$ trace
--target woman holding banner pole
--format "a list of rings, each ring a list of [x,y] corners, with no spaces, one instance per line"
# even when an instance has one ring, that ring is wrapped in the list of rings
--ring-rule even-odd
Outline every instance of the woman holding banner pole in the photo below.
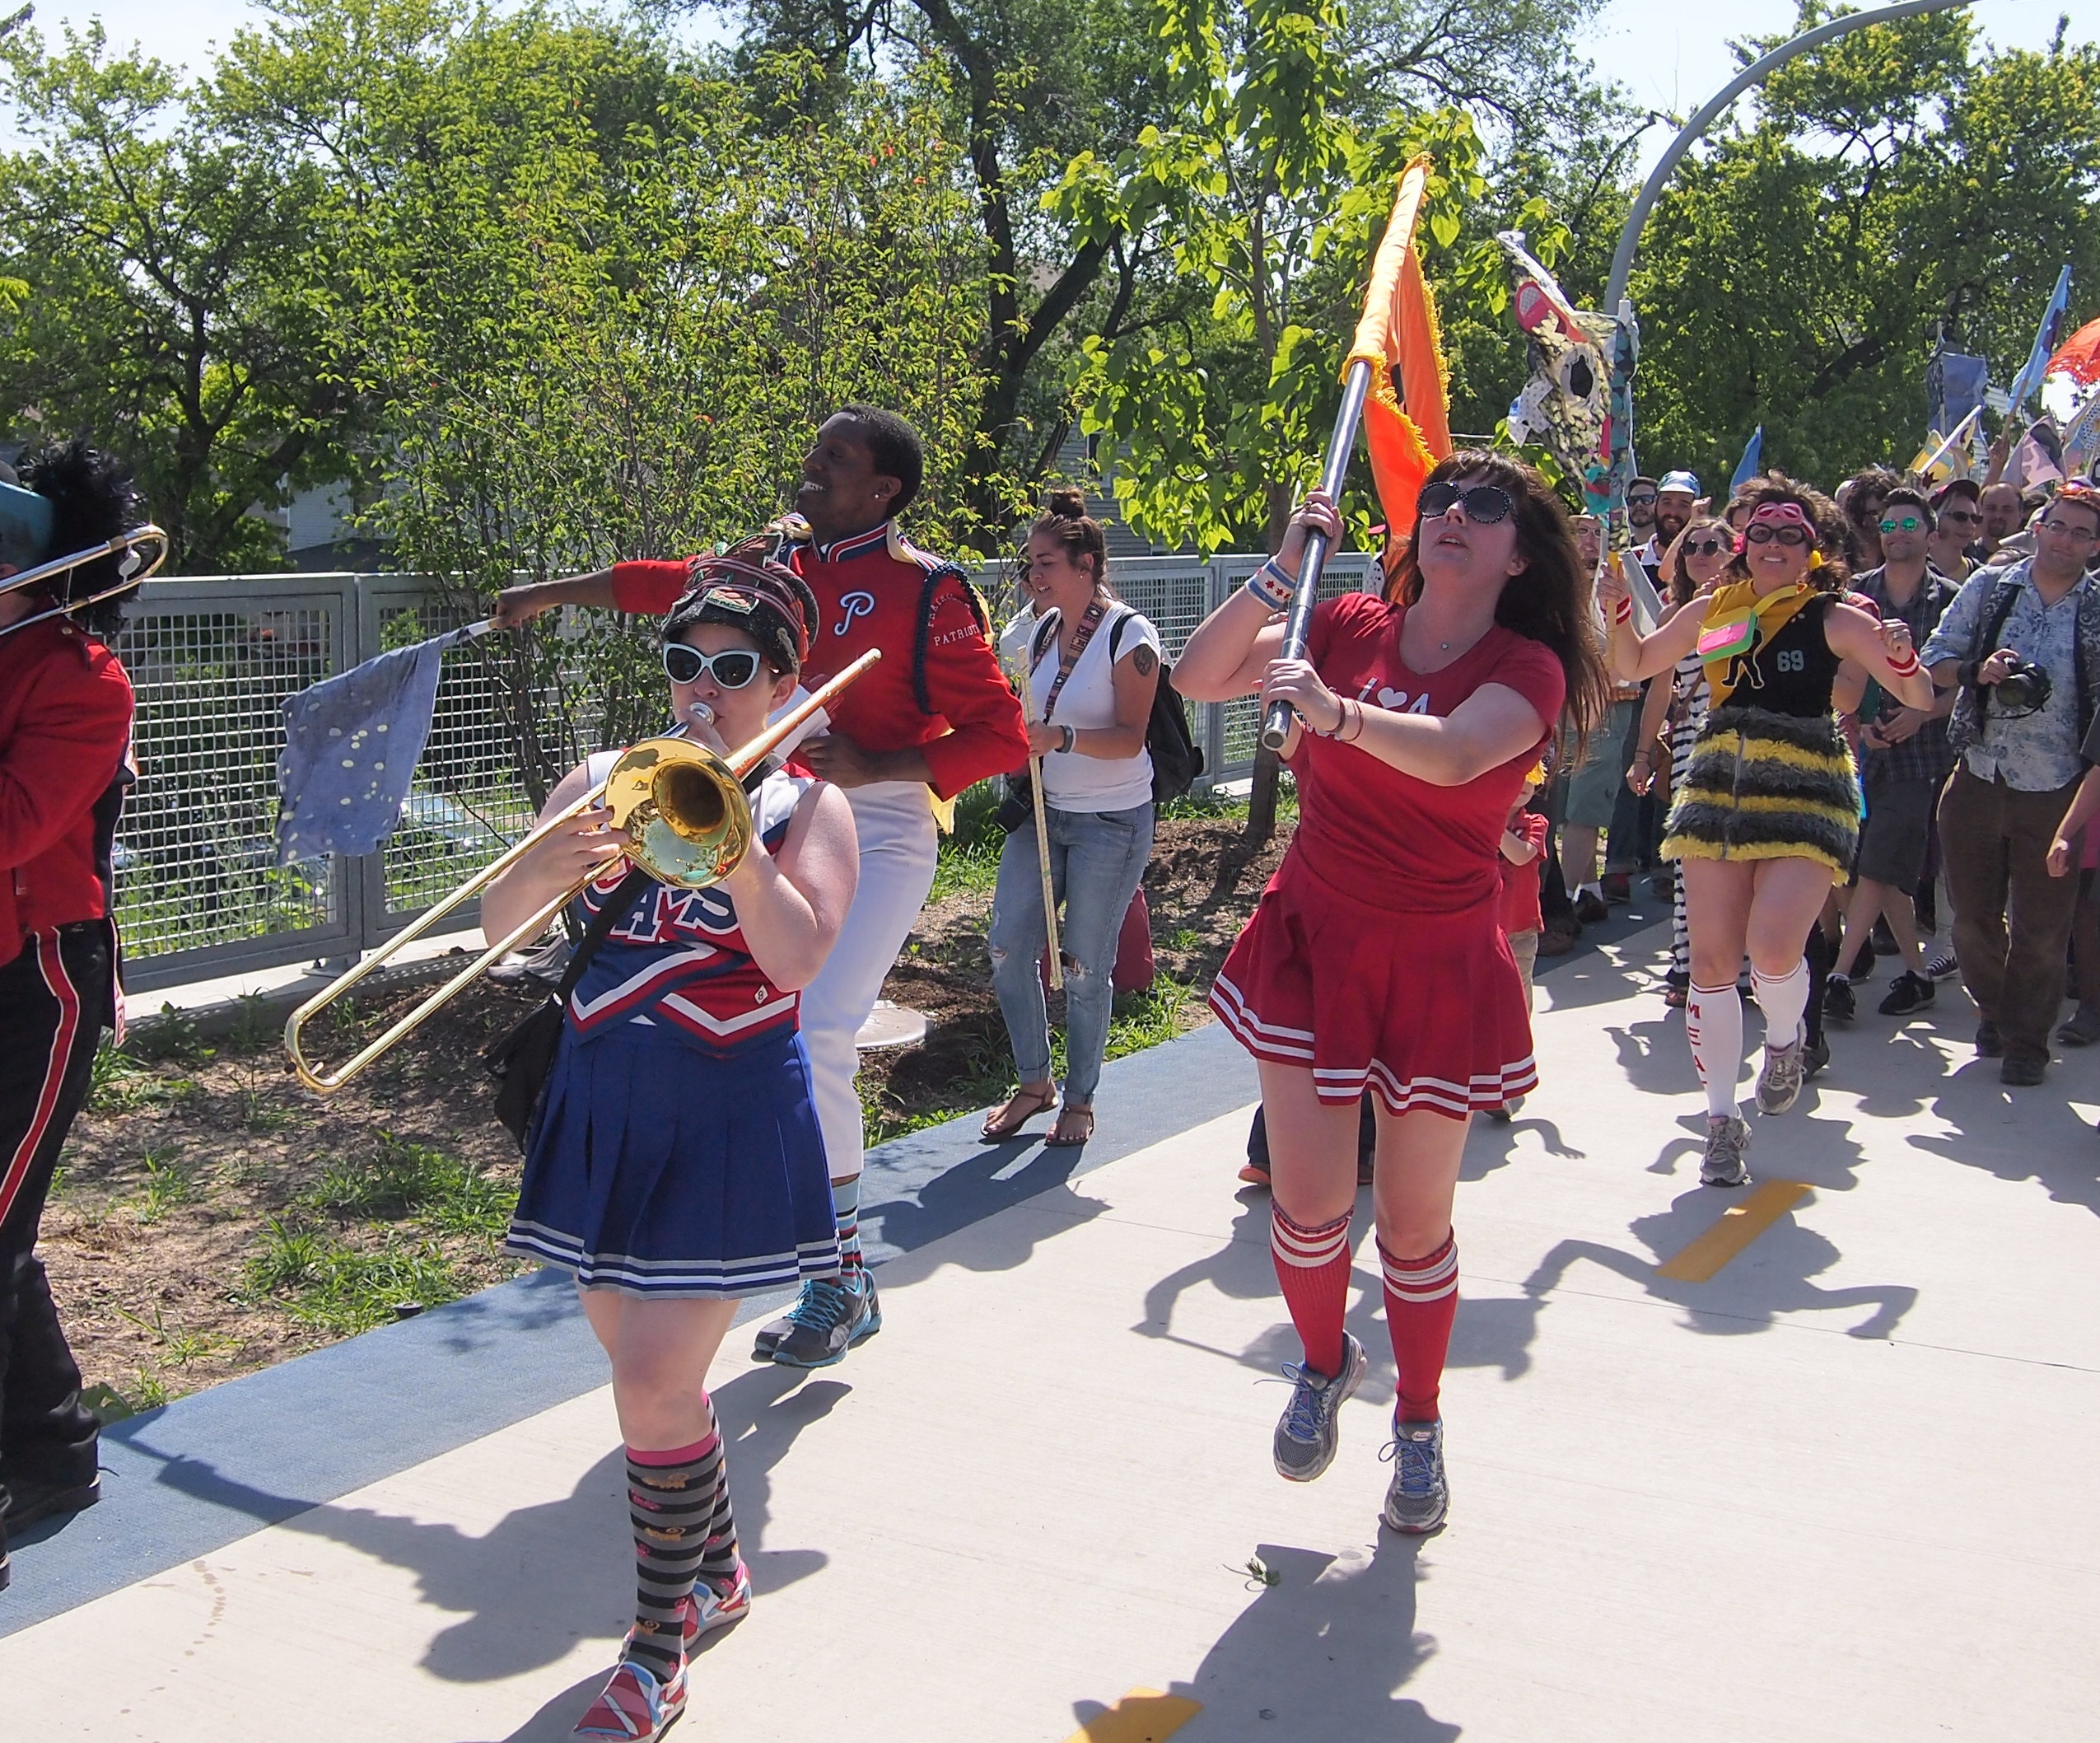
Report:
[[[1431,468],[1384,600],[1357,593],[1317,604],[1302,657],[1285,657],[1283,613],[1309,541],[1335,540],[1341,527],[1330,493],[1315,490],[1296,512],[1279,554],[1197,630],[1177,671],[1177,688],[1193,700],[1224,700],[1253,691],[1294,715],[1285,750],[1298,783],[1301,820],[1287,855],[1214,984],[1212,1008],[1258,1061],[1272,1158],[1274,1263],[1304,1352],[1272,1446],[1278,1473],[1295,1482],[1318,1477],[1335,1456],[1337,1409],[1361,1384],[1367,1357],[1345,1328],[1360,1097],[1368,1087],[1378,1099],[1374,1197],[1388,1321],[1398,1377],[1386,1523],[1406,1533],[1435,1530],[1448,1508],[1438,1391],[1455,1307],[1457,1265],[1451,1208],[1469,1114],[1521,1096],[1536,1083],[1522,983],[1498,923],[1500,840],[1508,813],[1564,708],[1586,732],[1605,711],[1609,691],[1566,512],[1533,470],[1500,455],[1460,451]]]
[[[1105,1053],[1118,932],[1150,857],[1153,835],[1152,764],[1145,741],[1160,669],[1160,640],[1150,623],[1115,597],[1108,583],[1105,535],[1076,489],[1054,490],[1029,536],[1023,584],[1038,624],[1024,653],[1029,737],[1043,837],[1018,829],[1008,835],[1001,861],[988,937],[994,982],[1016,1058],[1020,1088],[983,1125],[987,1140],[1005,1139],[1057,1101],[1038,962],[1047,943],[1057,951],[1053,905],[1062,895],[1065,909],[1062,942],[1067,1060],[1062,1109],[1047,1142],[1052,1147],[1082,1145],[1093,1133],[1092,1099]]]

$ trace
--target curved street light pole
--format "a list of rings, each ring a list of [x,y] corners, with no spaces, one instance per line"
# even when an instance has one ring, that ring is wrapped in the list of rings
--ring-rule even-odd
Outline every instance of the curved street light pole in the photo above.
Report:
[[[1655,200],[1683,154],[1742,93],[1766,78],[1780,66],[1803,53],[1856,29],[1971,3],[1971,0],[1902,0],[1899,3],[1834,18],[1789,40],[1748,66],[1694,115],[1668,147],[1647,179],[1622,228],[1614,255],[1603,309],[1615,315],[1625,295],[1640,235]]]

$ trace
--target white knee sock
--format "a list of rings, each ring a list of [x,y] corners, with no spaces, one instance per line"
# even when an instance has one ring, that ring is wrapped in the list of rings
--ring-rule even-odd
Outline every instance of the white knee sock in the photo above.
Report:
[[[1787,1046],[1802,1039],[1802,1020],[1811,979],[1805,960],[1796,962],[1790,974],[1773,979],[1752,969],[1752,979],[1759,1006],[1766,1018],[1767,1045]]]
[[[1686,1007],[1687,1038],[1706,1094],[1710,1116],[1737,1114],[1736,1088],[1743,1049],[1743,1015],[1741,998],[1733,983],[1711,988],[1692,985]]]

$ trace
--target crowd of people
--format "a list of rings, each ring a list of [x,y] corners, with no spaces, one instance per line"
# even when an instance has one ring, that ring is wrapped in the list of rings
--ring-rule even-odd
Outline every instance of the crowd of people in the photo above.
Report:
[[[1981,1012],[1974,1046],[2016,1087],[2044,1082],[2052,1046],[2100,1040],[2100,956],[2092,900],[2100,825],[2100,489],[2074,480],[2032,503],[1996,479],[1926,488],[1878,468],[1822,492],[1770,473],[1714,512],[1689,472],[1634,481],[1625,549],[1510,456],[1465,450],[1438,462],[1387,553],[1384,589],[1320,601],[1302,656],[1285,653],[1284,624],[1309,537],[1341,538],[1337,505],[1317,490],[1299,504],[1278,551],[1190,637],[1169,692],[1158,630],[1116,596],[1104,535],[1076,491],[1054,493],[1028,532],[1014,674],[968,579],[900,530],[925,473],[917,435],[892,413],[856,404],[826,419],[802,461],[794,516],[761,535],[679,562],[632,562],[506,592],[499,626],[571,603],[656,617],[674,729],[724,754],[870,649],[882,657],[787,758],[752,773],[750,849],[711,888],[672,889],[630,867],[605,809],[558,815],[604,779],[606,757],[579,764],[548,799],[547,836],[487,890],[483,928],[500,937],[580,884],[558,1044],[531,1122],[511,1250],[571,1272],[608,1360],[624,1451],[638,1587],[633,1627],[578,1736],[656,1738],[679,1715],[698,1641],[744,1616],[752,1600],[707,1375],[743,1297],[792,1287],[795,1305],[755,1334],[753,1358],[802,1369],[834,1366],[883,1324],[857,1222],[864,1143],[854,1042],[931,890],[943,809],[973,782],[1026,772],[1033,788],[1001,856],[987,963],[1012,1043],[1017,1089],[982,1128],[996,1142],[1054,1108],[1051,1144],[1090,1138],[1118,942],[1152,846],[1162,700],[1284,702],[1300,819],[1283,862],[1209,989],[1211,1009],[1256,1061],[1275,1273],[1303,1350],[1272,1446],[1280,1475],[1309,1482],[1337,1458],[1340,1412],[1370,1365],[1346,1318],[1358,1188],[1366,1183],[1398,1382],[1383,1520],[1402,1533],[1436,1530],[1450,1505],[1439,1391],[1458,1298],[1454,1189],[1472,1116],[1506,1119],[1534,1086],[1530,970],[1650,875],[1673,885],[1675,937],[1662,995],[1679,1007],[1709,1107],[1702,1180],[1744,1185],[1752,1131],[1738,1099],[1747,992],[1765,1019],[1757,1109],[1780,1116],[1830,1057],[1821,1021],[1857,1020],[1857,987],[1883,948],[1902,961],[1881,1012],[1915,1015],[1958,972]],[[95,1427],[33,1249],[44,1194],[115,998],[110,843],[125,781],[131,698],[102,614],[72,613],[60,582],[0,597],[0,1527],[96,1499]],[[0,578],[132,523],[138,506],[120,471],[78,444],[0,487]],[[1064,982],[1066,1072],[1056,1081],[1042,974],[1048,955]],[[2074,932],[2080,1007],[2056,1027]],[[1631,566],[1659,588],[1662,610],[1644,626]],[[1936,945],[1943,881],[1953,950]]]

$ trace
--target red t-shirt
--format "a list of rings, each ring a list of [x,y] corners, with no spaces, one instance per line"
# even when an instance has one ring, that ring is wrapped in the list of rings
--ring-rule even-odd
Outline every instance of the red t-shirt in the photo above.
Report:
[[[880,752],[917,747],[925,758],[936,792],[950,798],[975,781],[1021,767],[1029,759],[1025,727],[1020,707],[959,579],[950,577],[938,583],[932,602],[924,671],[931,715],[919,710],[912,670],[924,582],[937,560],[904,543],[887,524],[828,546],[796,545],[789,561],[810,586],[819,606],[819,620],[801,682],[813,690],[870,647],[880,647],[883,659],[847,691],[828,711],[838,730],[865,749]],[[691,563],[683,561],[621,563],[612,570],[614,605],[624,612],[666,614],[688,586]]]
[[[1500,928],[1506,937],[1542,930],[1541,898],[1543,864],[1542,853],[1548,831],[1547,819],[1528,810],[1520,813],[1506,829],[1537,850],[1533,857],[1520,865],[1498,852],[1501,883]]]
[[[1522,754],[1458,787],[1439,787],[1387,765],[1360,749],[1306,733],[1290,759],[1300,793],[1300,821],[1292,850],[1318,878],[1370,906],[1407,913],[1457,913],[1496,899],[1500,890],[1500,837],[1528,773],[1548,741],[1565,698],[1565,678],[1559,660],[1545,645],[1497,625],[1454,663],[1432,675],[1416,674],[1400,659],[1399,638],[1406,609],[1369,595],[1349,594],[1318,605],[1309,635],[1308,657],[1332,689],[1381,708],[1446,717],[1477,689],[1490,683],[1511,689],[1529,703],[1541,721],[1539,738]]]
[[[54,619],[0,638],[0,965],[15,960],[27,935],[106,916],[109,838],[116,815],[116,783],[130,742],[133,708],[133,688],[120,663],[105,645],[64,619]]]

